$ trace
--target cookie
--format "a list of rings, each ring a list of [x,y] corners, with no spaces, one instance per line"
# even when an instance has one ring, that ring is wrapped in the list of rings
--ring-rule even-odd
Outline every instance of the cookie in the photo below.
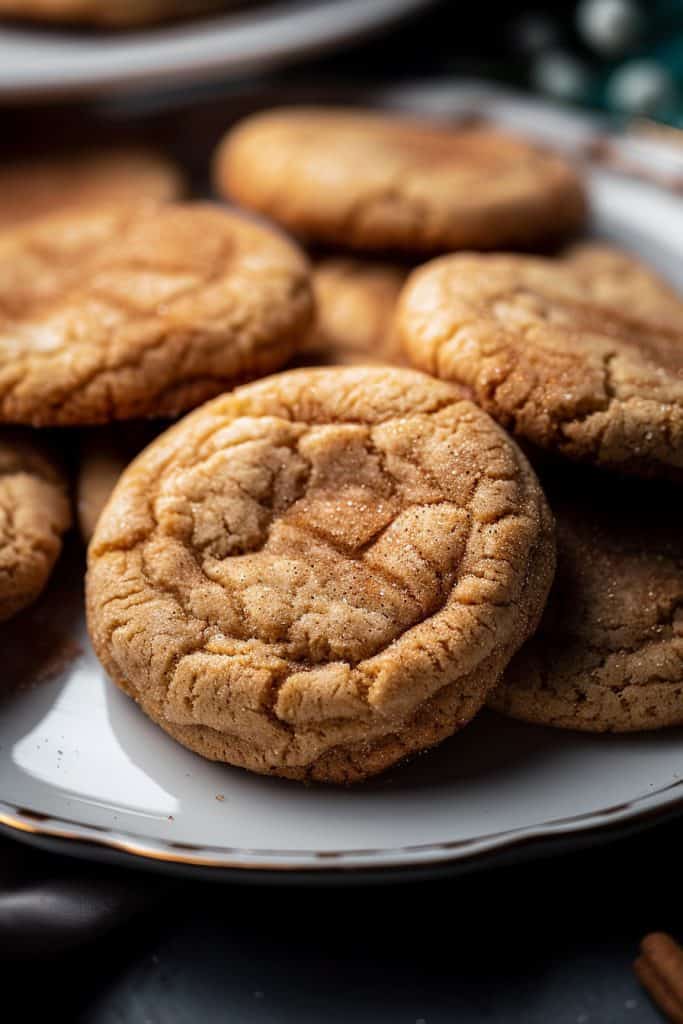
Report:
[[[76,508],[78,525],[82,538],[87,544],[93,535],[96,524],[122,472],[143,447],[161,431],[156,423],[135,422],[128,424],[118,424],[114,427],[103,427],[90,430],[82,440],[79,456],[79,463],[76,484]]]
[[[373,363],[404,364],[405,360],[394,331],[393,322],[396,304],[407,271],[398,265],[355,259],[331,258],[319,261],[313,270],[313,281],[317,312],[316,324],[301,350],[301,360],[311,364],[366,364]]]
[[[515,435],[562,456],[641,476],[683,479],[683,300],[627,254],[607,256],[603,250],[602,259],[574,256],[551,260],[518,255],[455,255],[430,262],[410,276],[402,295],[396,323],[405,350],[415,366],[462,385],[478,403]]]
[[[112,678],[170,735],[203,756],[267,774],[340,783],[361,780],[449,736],[472,719],[514,651],[536,626],[553,573],[554,545],[551,519],[536,477],[519,449],[490,418],[449,386],[407,369],[357,367],[295,370],[268,378],[207,403],[155,440],[124,472],[99,522],[89,549],[87,600],[89,630],[97,654]]]
[[[218,192],[275,220],[304,239],[364,250],[398,250],[411,253],[438,252],[461,248],[526,247],[571,233],[583,223],[587,211],[583,188],[577,174],[562,158],[489,128],[457,127],[369,111],[322,108],[275,110],[249,117],[228,134],[215,156],[214,178]]]
[[[124,202],[153,201],[158,202],[178,199],[185,190],[182,174],[174,164],[155,151],[142,148],[121,147],[100,150],[76,152],[59,156],[5,161],[0,168],[0,230],[34,218],[52,214],[67,208],[83,209],[92,206]]]
[[[58,466],[42,443],[28,432],[3,429],[0,433],[0,621],[6,620],[36,600],[45,587],[62,547],[62,536],[70,526],[71,516],[66,481]]]
[[[646,488],[627,482],[577,478],[578,474],[564,472],[562,480],[547,490],[557,522],[558,558],[557,574],[539,630],[511,662],[489,703],[497,710],[517,718],[546,725],[597,732],[642,730],[683,724],[683,497],[678,489],[655,483]]]
[[[130,27],[203,13],[221,6],[220,0],[104,0],[27,0],[0,0],[0,16],[22,19],[63,23],[81,23],[103,27]]]
[[[311,323],[313,308],[308,265],[301,251],[279,235],[238,215],[207,203],[117,207],[64,214],[32,222],[0,236],[0,420],[34,425],[93,424],[119,419],[172,416],[246,379],[257,377],[287,362],[304,337]]]
[[[677,292],[655,272],[632,253],[601,242],[591,241],[576,243],[567,247],[562,254],[564,258],[570,261],[579,287],[589,287],[600,304],[615,307],[630,318],[652,320],[676,330],[681,330],[681,310],[683,301]]]

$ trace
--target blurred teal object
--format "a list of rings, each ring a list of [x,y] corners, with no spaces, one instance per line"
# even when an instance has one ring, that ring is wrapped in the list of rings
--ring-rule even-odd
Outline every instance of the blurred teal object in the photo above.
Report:
[[[608,106],[616,110],[635,115],[656,115],[674,106],[677,99],[677,90],[675,78],[664,63],[649,58],[629,61],[617,68],[607,79],[605,97]]]
[[[570,101],[581,100],[585,94],[589,83],[589,72],[584,63],[572,54],[559,50],[540,53],[532,66],[532,78],[534,86],[540,91],[557,99]]]
[[[578,5],[576,16],[577,29],[588,45],[593,49],[609,57],[618,56],[630,49],[642,35],[644,18],[638,4],[631,0],[583,0]]]
[[[683,0],[656,0],[648,4],[634,0],[580,0],[570,13],[521,14],[517,22],[516,44],[530,54],[528,81],[534,89],[553,98],[608,111],[618,120],[644,116],[683,128]],[[533,40],[543,38],[549,42],[533,46]]]

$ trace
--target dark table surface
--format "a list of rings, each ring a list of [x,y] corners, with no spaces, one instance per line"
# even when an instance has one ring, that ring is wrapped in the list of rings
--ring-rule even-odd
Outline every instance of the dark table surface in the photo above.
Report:
[[[259,886],[197,882],[85,864],[17,846],[15,853],[32,876],[61,874],[63,886],[91,884],[93,893],[124,887],[135,895],[122,916],[104,935],[67,950],[47,935],[43,955],[5,964],[12,988],[27,997],[34,1019],[81,1021],[90,1024],[209,1024],[227,1022],[242,1024],[488,1024],[615,1024],[621,1022],[653,1024],[661,1019],[633,977],[631,965],[640,940],[649,931],[663,929],[683,938],[680,904],[683,822],[675,822],[586,851],[434,881],[338,888]]]

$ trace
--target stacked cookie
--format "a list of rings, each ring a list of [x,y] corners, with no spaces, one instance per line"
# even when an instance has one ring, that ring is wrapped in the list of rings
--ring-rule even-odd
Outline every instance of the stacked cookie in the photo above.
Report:
[[[286,111],[250,119],[227,137],[213,161],[217,191],[292,233],[316,255],[324,245],[336,251],[313,265],[318,310],[316,325],[303,337],[297,363],[365,363],[357,368],[301,369],[242,388],[209,403],[158,439],[130,466],[109,504],[90,547],[89,618],[93,642],[110,675],[172,736],[207,757],[290,778],[343,782],[361,780],[453,733],[476,716],[516,649],[536,628],[553,575],[555,554],[552,519],[535,475],[518,446],[460,390],[410,370],[376,366],[404,361],[394,323],[395,306],[411,263],[456,245],[543,244],[578,227],[586,209],[581,183],[563,162],[491,131],[452,131],[367,113]],[[158,635],[163,636],[164,657],[151,656]]]
[[[0,277],[3,410],[0,414],[1,423],[27,425],[7,427],[0,433],[1,484],[2,488],[0,554],[0,621],[9,618],[33,602],[43,590],[62,547],[62,537],[72,523],[64,458],[57,456],[55,439],[29,428],[62,421],[62,407],[69,404],[79,356],[72,347],[88,317],[80,294],[78,233],[83,234],[83,253],[97,244],[97,237],[88,238],[88,222],[81,217],[84,208],[115,205],[159,203],[179,197],[185,187],[181,172],[154,151],[130,147],[91,150],[45,159],[6,161],[0,169],[0,227],[3,233]],[[61,210],[73,210],[71,217],[51,224],[49,217]],[[89,340],[86,336],[81,361],[90,366]],[[87,421],[87,412],[76,413],[75,422]]]
[[[676,523],[683,452],[683,300],[627,254],[591,243],[552,256],[530,255],[563,243],[584,224],[587,204],[578,174],[558,157],[486,128],[451,128],[363,111],[285,110],[251,117],[227,136],[213,161],[217,192],[246,210],[178,200],[179,178],[156,175],[160,195],[102,197],[54,214],[33,215],[0,238],[0,297],[4,320],[0,344],[0,417],[10,424],[83,427],[78,494],[79,521],[88,545],[87,620],[95,650],[112,679],[173,738],[208,758],[287,778],[336,782],[360,781],[462,729],[488,703],[501,712],[546,724],[601,730],[651,728],[683,721],[683,551]],[[69,516],[63,481],[37,459],[17,458],[5,477],[11,488],[15,466],[54,496],[34,532],[45,581],[56,553]],[[20,490],[7,500],[9,537]],[[309,246],[317,260],[313,272],[299,245]]]
[[[70,522],[66,478],[53,450],[65,442],[34,428],[79,427],[141,417],[174,416],[239,382],[275,369],[290,358],[311,321],[312,301],[307,261],[297,247],[272,231],[215,205],[179,201],[184,179],[174,166],[150,151],[116,149],[28,163],[7,163],[0,172],[0,422],[13,425],[2,436],[3,534],[0,544],[0,618],[5,618],[29,604],[44,587]],[[79,515],[87,536],[120,471],[146,431],[119,432],[106,458],[98,443],[87,442],[79,486]]]
[[[683,470],[683,302],[667,285],[629,256],[600,246],[580,246],[553,260],[507,255],[452,255],[418,269],[402,295],[399,319],[403,342],[415,364],[459,385],[537,456],[563,458],[604,471],[596,475],[555,461],[541,472],[558,524],[558,574],[541,627],[509,667],[491,700],[492,706],[514,716],[544,724],[595,731],[627,731],[683,723],[683,538],[680,531]]]
[[[251,117],[226,137],[215,156],[214,175],[218,191],[241,205],[274,220],[304,242],[335,251],[314,261],[314,283],[319,313],[317,325],[305,347],[304,358],[311,362],[404,364],[404,358],[393,332],[393,308],[408,269],[427,255],[464,247],[485,248],[545,244],[579,227],[585,215],[585,199],[579,179],[565,163],[518,140],[487,129],[444,130],[428,123],[365,111],[286,109]]]
[[[650,728],[683,722],[683,620],[680,614],[683,544],[678,535],[681,507],[679,489],[661,484],[615,483],[616,475],[681,483],[683,444],[683,301],[660,279],[629,255],[596,243],[575,245],[552,258],[518,254],[484,254],[482,250],[543,248],[580,227],[587,209],[579,180],[563,162],[487,130],[444,131],[433,126],[357,112],[284,111],[253,118],[226,140],[218,156],[218,179],[227,192],[305,239],[369,251],[394,250],[417,258],[420,252],[479,251],[446,255],[414,271],[404,289],[389,336],[416,367],[455,385],[519,440],[539,467],[558,520],[559,571],[539,633],[515,658],[488,703],[506,713],[540,723],[600,731]],[[563,459],[598,467],[606,475],[572,469]]]

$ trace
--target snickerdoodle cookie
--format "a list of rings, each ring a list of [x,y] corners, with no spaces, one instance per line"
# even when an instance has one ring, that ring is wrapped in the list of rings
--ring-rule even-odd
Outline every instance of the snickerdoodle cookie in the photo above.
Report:
[[[0,229],[68,208],[82,209],[93,206],[123,202],[164,201],[178,199],[185,190],[182,174],[173,163],[155,151],[142,148],[118,147],[26,159],[4,161],[0,167]]]
[[[34,601],[43,590],[62,548],[62,535],[70,527],[71,517],[66,481],[59,467],[42,443],[32,433],[4,428],[0,433],[0,620],[4,621]]]
[[[301,369],[267,378],[208,403],[155,440],[124,472],[99,522],[89,549],[87,596],[89,630],[98,655],[115,682],[138,701],[145,712],[181,743],[212,759],[291,778],[343,782],[360,780],[454,733],[475,715],[513,653],[534,629],[544,604],[554,567],[553,524],[536,477],[519,449],[491,419],[450,386],[413,371],[382,367]]]
[[[120,423],[113,426],[90,429],[82,439],[80,447],[78,471],[76,481],[76,509],[78,525],[83,539],[87,544],[93,535],[96,524],[123,470],[149,441],[153,439],[163,428],[155,422],[137,422]]]
[[[416,366],[464,386],[478,403],[514,434],[562,455],[639,475],[683,479],[683,301],[663,282],[625,254],[598,249],[551,260],[518,255],[455,255],[435,260],[414,272],[404,288],[397,313],[397,328],[407,354]]]
[[[329,364],[387,363],[401,365],[405,360],[394,329],[394,317],[397,300],[407,273],[405,268],[392,264],[345,258],[330,258],[319,261],[313,268],[313,282],[317,311],[316,324],[301,350],[301,360],[308,363]]]
[[[264,374],[286,362],[305,336],[311,322],[313,305],[307,261],[297,248],[276,233],[215,205],[189,203],[116,207],[63,214],[26,224],[0,235],[0,420],[35,425],[100,423],[123,418],[172,416],[244,380]]]
[[[129,27],[202,13],[221,7],[221,0],[0,0],[0,16],[45,21],[82,23],[104,27]]]
[[[569,260],[578,286],[590,288],[592,294],[599,303],[615,307],[631,318],[651,320],[680,331],[683,300],[673,287],[632,253],[608,244],[596,241],[583,241],[566,247],[562,254],[565,260]]]
[[[217,190],[243,205],[262,212],[305,239],[367,250],[399,250],[419,253],[464,248],[523,247],[573,232],[584,221],[586,206],[582,184],[574,171],[562,158],[492,129],[450,126],[377,112],[346,109],[313,109],[281,109],[251,116],[229,133],[216,154],[214,173]]]
[[[558,570],[538,632],[528,641],[507,668],[502,683],[489,700],[492,706],[512,716],[543,724],[590,731],[631,731],[683,724],[683,496],[678,489],[660,484],[638,485],[565,470],[561,479],[550,482],[547,493],[558,524]]]

